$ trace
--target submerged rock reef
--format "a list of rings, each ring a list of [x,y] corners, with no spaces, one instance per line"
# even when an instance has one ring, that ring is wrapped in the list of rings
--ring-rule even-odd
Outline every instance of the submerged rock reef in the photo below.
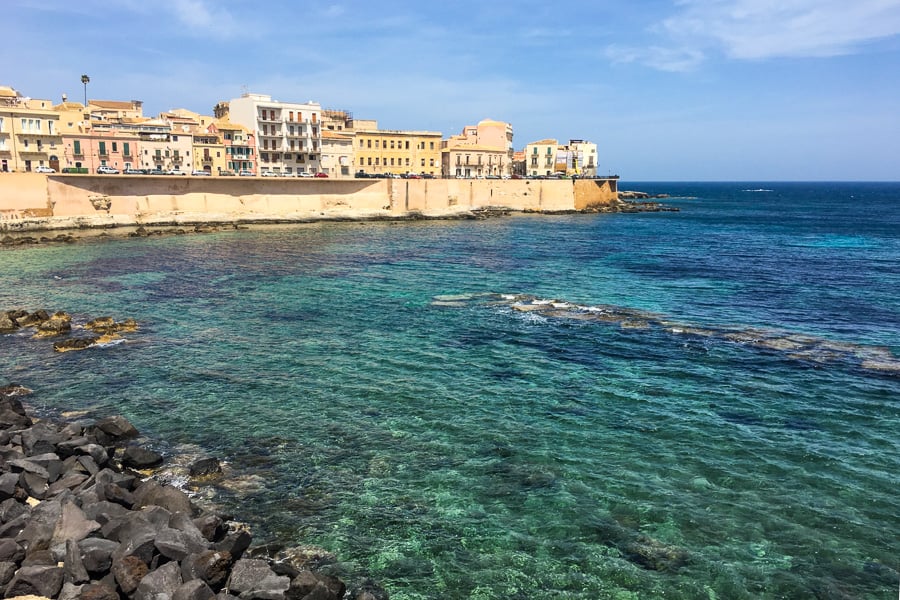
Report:
[[[551,319],[561,319],[614,324],[624,329],[640,329],[659,328],[673,335],[717,340],[785,354],[789,358],[821,365],[842,361],[853,364],[865,370],[900,377],[900,357],[895,356],[889,348],[835,340],[773,328],[733,326],[711,326],[681,322],[665,315],[628,307],[609,305],[583,305],[557,299],[546,299],[531,295],[485,293],[434,297],[431,303],[436,306],[461,307],[477,302],[508,306],[513,310]]]
[[[20,385],[0,386],[0,588],[4,597],[31,596],[59,599],[205,600],[213,598],[312,600],[387,600],[386,592],[369,580],[350,590],[342,580],[313,568],[316,555],[303,548],[285,550],[272,558],[254,550],[248,528],[227,514],[199,508],[183,490],[159,482],[138,469],[152,468],[163,462],[163,456],[134,444],[139,432],[122,416],[112,416],[91,422],[62,422],[36,421],[27,414],[21,399],[33,393]],[[221,472],[217,459],[206,457],[191,467],[193,478],[217,477]]]

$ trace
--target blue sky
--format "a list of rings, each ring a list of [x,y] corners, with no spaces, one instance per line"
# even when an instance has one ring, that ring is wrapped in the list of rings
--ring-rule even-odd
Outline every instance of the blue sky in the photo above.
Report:
[[[180,107],[208,114],[216,102],[240,96],[245,89],[285,101],[313,101],[379,121],[382,128],[442,131],[445,137],[485,118],[508,121],[514,126],[516,149],[536,140],[582,138],[598,143],[601,172],[617,173],[625,180],[900,180],[900,0],[667,0],[536,2],[415,1],[353,2],[170,0],[5,0],[1,9],[7,43],[0,81],[34,98],[83,100],[82,74],[90,75],[89,98],[144,101],[145,115]]]

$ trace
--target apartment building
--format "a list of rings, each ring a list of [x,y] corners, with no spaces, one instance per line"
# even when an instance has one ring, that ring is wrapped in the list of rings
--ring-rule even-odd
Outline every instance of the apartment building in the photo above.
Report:
[[[244,126],[254,135],[259,170],[288,175],[321,172],[322,166],[321,105],[312,101],[305,103],[289,103],[273,100],[269,95],[246,93],[240,97],[229,101],[226,109],[221,102],[217,107],[216,118],[227,113],[230,121]]]
[[[460,134],[443,141],[442,156],[442,173],[444,177],[469,178],[503,178],[511,176],[514,151],[512,146],[513,130],[511,125],[504,122],[486,119],[473,126],[465,126]]]
[[[51,100],[41,100],[24,97],[13,88],[0,86],[0,172],[23,171],[30,172],[41,168],[51,168],[58,171],[60,167],[60,156],[62,152],[62,138],[59,133],[59,115],[53,108]]]
[[[255,147],[255,138],[246,127],[231,122],[225,118],[220,118],[213,123],[220,134],[224,148],[226,159],[225,169],[233,173],[248,172],[256,174],[257,170]]]
[[[597,145],[591,142],[579,139],[570,139],[568,145],[560,147],[557,163],[562,162],[565,164],[566,175],[591,178],[596,177],[598,164],[597,159]]]
[[[557,171],[557,157],[559,146],[558,140],[554,139],[544,139],[527,144],[525,148],[525,159],[526,175],[530,177],[541,177],[554,175]],[[565,165],[563,165],[563,172],[565,169]]]
[[[99,117],[93,117],[81,103],[69,102],[65,100],[54,107],[60,117],[59,127],[63,142],[61,168],[62,172],[93,173],[99,166],[109,166],[122,170],[136,167],[139,159],[139,149],[140,139],[137,133],[130,128],[120,129],[117,121],[112,121]]]
[[[354,159],[357,171],[378,175],[388,174],[392,175],[421,174],[436,176],[440,175],[441,140],[442,136],[441,132],[412,130],[388,130],[378,129],[376,120],[359,121],[354,122]]]

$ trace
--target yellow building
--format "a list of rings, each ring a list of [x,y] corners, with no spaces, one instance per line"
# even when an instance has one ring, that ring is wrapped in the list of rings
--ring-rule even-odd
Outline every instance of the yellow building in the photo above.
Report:
[[[356,172],[362,171],[371,175],[399,175],[414,174],[440,176],[441,139],[441,132],[424,131],[378,130],[376,121],[354,121],[354,159]]]
[[[62,148],[62,138],[59,132],[59,113],[54,110],[52,101],[26,98],[10,87],[0,86],[0,172],[23,171],[29,172],[44,169],[59,171]]]

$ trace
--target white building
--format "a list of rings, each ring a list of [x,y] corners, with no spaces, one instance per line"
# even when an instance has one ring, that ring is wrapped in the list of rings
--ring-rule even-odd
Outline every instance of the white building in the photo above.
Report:
[[[303,103],[287,103],[274,100],[268,95],[245,93],[242,97],[230,100],[228,107],[231,122],[242,125],[255,134],[259,172],[270,171],[280,174],[318,173],[322,168],[321,105],[313,102]]]

